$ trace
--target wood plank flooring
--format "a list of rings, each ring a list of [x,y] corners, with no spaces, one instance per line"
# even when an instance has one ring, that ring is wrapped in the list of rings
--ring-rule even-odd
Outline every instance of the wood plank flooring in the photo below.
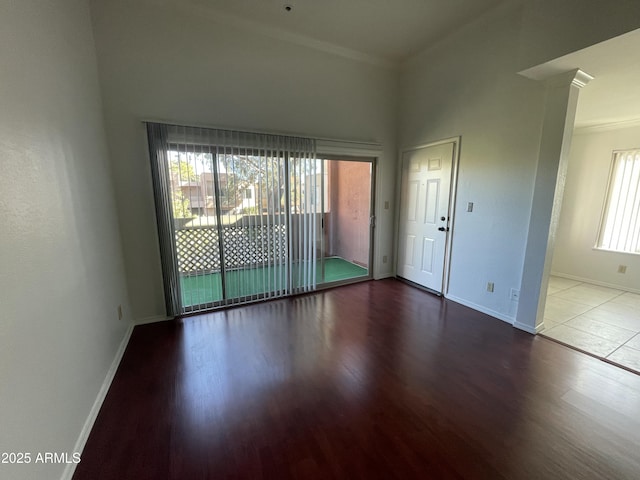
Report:
[[[74,479],[426,479],[636,479],[640,477],[640,377],[548,340],[523,333],[505,323],[394,280],[365,282],[312,294],[136,328],[76,470]]]

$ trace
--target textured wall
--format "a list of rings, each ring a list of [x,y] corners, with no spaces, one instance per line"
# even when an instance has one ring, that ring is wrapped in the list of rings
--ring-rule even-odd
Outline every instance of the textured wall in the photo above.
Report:
[[[36,452],[71,452],[127,329],[127,321],[118,321],[117,305],[123,305],[124,320],[130,318],[118,228],[102,118],[95,56],[88,6],[83,0],[3,2],[0,18],[0,63],[3,69],[0,84],[0,346],[0,452],[32,452],[31,465],[0,465],[0,479],[59,478],[65,465],[35,463]]]

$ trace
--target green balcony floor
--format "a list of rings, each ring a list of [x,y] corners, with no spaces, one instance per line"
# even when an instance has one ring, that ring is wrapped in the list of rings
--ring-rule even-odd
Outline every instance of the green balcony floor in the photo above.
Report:
[[[240,298],[284,289],[286,276],[285,265],[251,268],[253,269],[226,271],[227,298]],[[217,302],[223,300],[222,289],[222,280],[220,272],[200,275],[180,277],[183,306],[189,306]],[[325,280],[322,282],[321,259],[316,262],[316,283],[328,283],[365,276],[369,273],[367,269],[338,257],[329,257],[324,259]],[[293,282],[298,284],[298,279],[307,273],[298,268],[294,268],[293,275]]]

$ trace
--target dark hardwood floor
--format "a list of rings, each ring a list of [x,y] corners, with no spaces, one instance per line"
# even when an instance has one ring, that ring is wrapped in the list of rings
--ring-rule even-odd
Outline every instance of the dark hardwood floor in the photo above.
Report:
[[[77,479],[292,479],[299,478],[390,479],[525,479],[636,479],[640,477],[640,377],[543,338],[528,335],[503,322],[391,279],[357,284],[313,294],[167,322],[136,327],[73,478]]]

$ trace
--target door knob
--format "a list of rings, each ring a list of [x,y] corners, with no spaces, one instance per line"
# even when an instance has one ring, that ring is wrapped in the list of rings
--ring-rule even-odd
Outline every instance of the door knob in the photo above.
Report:
[[[449,231],[449,227],[439,227],[438,230],[441,231]]]
[[[441,231],[445,231],[445,227],[439,227],[438,230]]]

